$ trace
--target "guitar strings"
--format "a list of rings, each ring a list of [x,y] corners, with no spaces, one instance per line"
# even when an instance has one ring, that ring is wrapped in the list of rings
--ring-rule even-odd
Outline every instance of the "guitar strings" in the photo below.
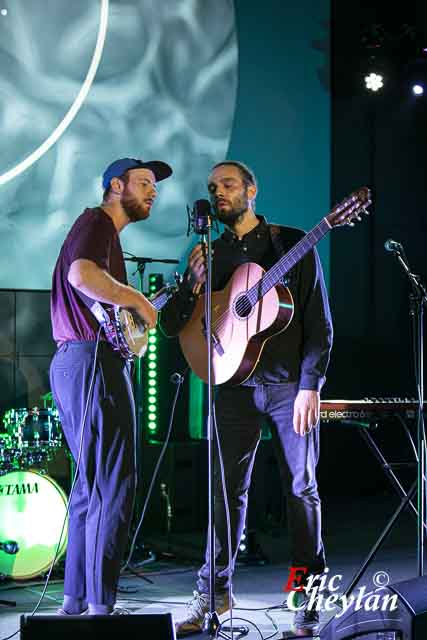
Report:
[[[249,299],[250,304],[253,306],[274,286],[274,283],[289,271],[308,251],[304,251],[300,256],[300,250],[314,236],[315,244],[330,231],[331,227],[325,216],[321,221],[298,242],[293,248],[265,273],[256,284],[251,286],[245,293],[245,298]],[[228,316],[232,311],[228,307],[215,321],[212,328],[216,332],[220,330],[228,320]],[[288,261],[292,261],[296,258],[293,265],[289,267],[285,273],[281,273],[281,263]],[[359,202],[349,206],[347,213],[353,213],[361,209],[361,203]],[[251,298],[257,287],[262,293],[253,304]],[[338,212],[340,204],[332,209]],[[321,231],[319,237],[317,237],[317,231]],[[266,284],[268,288],[264,290]]]
[[[249,299],[251,306],[254,306],[261,298],[266,293],[275,285],[271,282],[278,276],[282,276],[280,265],[286,256],[286,261],[292,260],[296,257],[295,263],[308,252],[306,251],[299,255],[302,245],[307,243],[307,241],[313,234],[316,239],[315,229],[324,221],[322,219],[321,223],[299,241],[295,246],[261,277],[257,283],[249,288],[244,295],[245,298]],[[230,307],[220,314],[213,324],[213,329],[216,333],[227,323],[229,314],[233,312]],[[261,290],[261,295],[253,304],[250,297],[257,289]],[[264,290],[264,285],[268,285],[268,289]],[[318,241],[326,232],[325,232],[316,240]]]

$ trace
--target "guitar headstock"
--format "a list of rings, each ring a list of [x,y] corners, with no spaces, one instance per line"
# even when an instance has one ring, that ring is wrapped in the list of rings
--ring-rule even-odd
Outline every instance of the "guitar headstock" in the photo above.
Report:
[[[340,203],[334,207],[330,213],[326,217],[331,227],[335,227],[347,225],[350,226],[354,226],[354,221],[361,221],[362,217],[362,214],[369,214],[367,207],[371,204],[370,191],[367,187],[363,187],[354,192]]]

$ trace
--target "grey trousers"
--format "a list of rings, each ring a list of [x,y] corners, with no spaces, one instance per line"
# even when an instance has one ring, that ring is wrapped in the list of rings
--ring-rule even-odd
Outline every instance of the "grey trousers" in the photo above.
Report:
[[[101,341],[99,346],[97,366],[92,395],[83,432],[82,452],[77,479],[70,505],[68,542],[65,569],[64,594],[76,600],[83,600],[95,605],[114,605],[121,564],[124,555],[133,507],[136,482],[135,447],[135,411],[130,374],[127,363],[111,350],[109,345]],[[70,342],[62,345],[53,357],[50,370],[51,387],[65,437],[76,463],[82,435],[82,423],[89,387],[95,349],[95,342]]]
[[[316,479],[316,467],[319,456],[319,432],[318,427],[302,438],[294,432],[292,423],[294,402],[298,389],[297,384],[289,384],[229,387],[219,387],[216,399],[216,414],[224,464],[231,523],[231,565],[229,559],[227,536],[227,526],[218,460],[218,455],[215,461],[215,588],[218,593],[227,590],[229,585],[229,574],[233,575],[238,548],[245,523],[248,494],[256,452],[261,436],[261,424],[267,418],[270,423],[278,457],[280,471],[287,503],[288,524],[291,544],[291,566],[306,566],[311,574],[322,573],[325,567],[325,557],[321,534],[321,508]],[[199,571],[197,586],[200,593],[209,592],[209,574],[210,560],[207,548],[205,562]]]

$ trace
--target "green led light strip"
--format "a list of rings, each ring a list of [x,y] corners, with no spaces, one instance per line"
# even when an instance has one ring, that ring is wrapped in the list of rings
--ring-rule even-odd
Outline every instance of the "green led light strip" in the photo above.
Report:
[[[149,433],[152,434],[156,432],[158,427],[157,420],[157,343],[157,329],[153,329],[149,331],[148,350],[147,356],[148,360],[148,377],[149,375],[148,384],[146,390],[146,405],[147,425]]]
[[[154,436],[158,430],[158,331],[156,328],[149,331],[148,345],[147,352],[145,359],[145,366],[147,370],[147,381],[145,387],[145,399],[144,403],[146,420],[146,426],[149,436]],[[163,276],[160,274],[150,274],[149,279],[149,296],[151,296],[161,289],[163,285]]]

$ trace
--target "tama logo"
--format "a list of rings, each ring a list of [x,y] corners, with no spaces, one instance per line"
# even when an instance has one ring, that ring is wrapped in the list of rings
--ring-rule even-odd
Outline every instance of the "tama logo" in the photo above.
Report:
[[[39,492],[38,485],[37,481],[34,483],[27,483],[5,484],[0,484],[0,496],[4,496],[21,495],[37,493]]]

